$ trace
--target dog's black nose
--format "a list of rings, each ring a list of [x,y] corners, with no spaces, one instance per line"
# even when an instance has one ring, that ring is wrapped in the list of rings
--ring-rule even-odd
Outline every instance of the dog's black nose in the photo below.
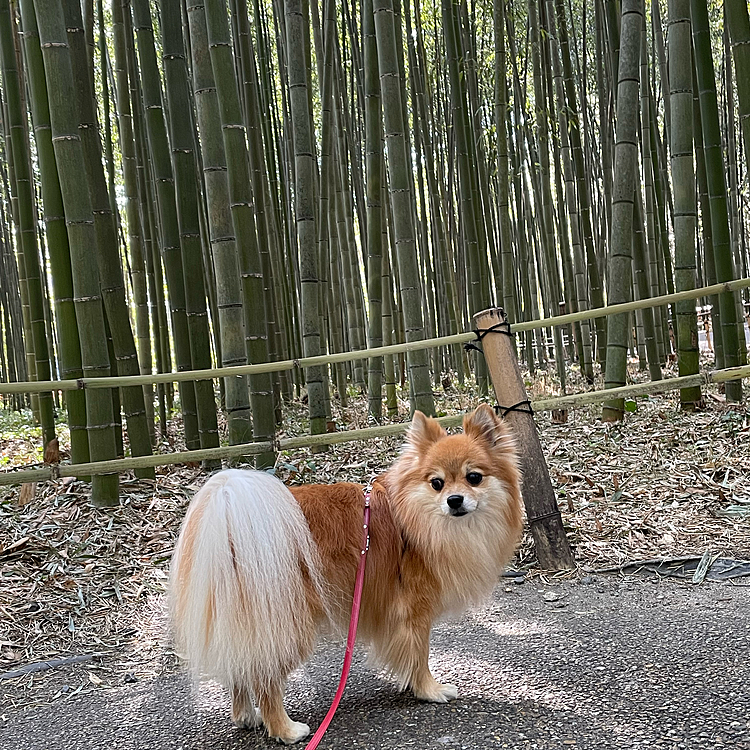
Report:
[[[447,503],[449,507],[454,510],[460,508],[463,503],[464,498],[460,495],[452,495],[447,498]]]

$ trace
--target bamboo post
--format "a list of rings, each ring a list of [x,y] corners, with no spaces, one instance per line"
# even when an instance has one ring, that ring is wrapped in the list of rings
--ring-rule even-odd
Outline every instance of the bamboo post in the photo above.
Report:
[[[475,326],[482,338],[484,353],[498,402],[505,409],[504,418],[511,428],[516,438],[523,476],[522,494],[540,566],[546,569],[558,569],[573,568],[575,564],[565,532],[534,420],[529,400],[518,364],[510,329],[505,313],[501,308],[493,308],[477,313],[474,317]]]

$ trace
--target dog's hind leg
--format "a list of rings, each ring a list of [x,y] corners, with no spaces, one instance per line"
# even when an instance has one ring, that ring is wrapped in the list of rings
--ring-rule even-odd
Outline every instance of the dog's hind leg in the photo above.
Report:
[[[245,729],[253,728],[261,725],[262,722],[260,712],[255,706],[251,695],[248,689],[244,687],[234,687],[232,690],[232,706],[231,717],[232,721],[237,727]]]
[[[292,744],[301,740],[309,734],[310,728],[307,724],[292,721],[285,710],[283,703],[283,682],[263,687],[255,690],[259,701],[262,720],[270,736],[286,744]]]

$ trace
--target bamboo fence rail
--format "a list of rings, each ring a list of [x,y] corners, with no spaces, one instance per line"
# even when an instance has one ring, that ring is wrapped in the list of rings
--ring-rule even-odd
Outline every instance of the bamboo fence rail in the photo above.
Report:
[[[123,377],[104,377],[64,380],[0,383],[0,394],[38,393],[53,390],[63,391],[96,388],[110,388],[137,385],[145,385],[258,374],[319,366],[442,346],[468,343],[476,338],[473,332],[444,337],[428,339],[357,351],[336,353],[329,355],[251,365]],[[731,292],[750,287],[750,278],[744,278],[687,291],[537,320],[516,323],[512,326],[514,333],[556,326],[623,313],[726,292]]]
[[[400,435],[408,430],[410,423],[394,424],[318,435],[289,438],[278,440],[275,445],[267,442],[227,446],[202,450],[129,458],[92,463],[64,464],[37,469],[6,472],[0,475],[0,486],[54,479],[67,476],[86,476],[127,471],[132,469],[201,461],[208,459],[229,458],[262,453],[273,449],[280,451],[307,447],[365,440]],[[532,401],[534,411],[543,411],[561,408],[572,408],[601,402],[614,397],[631,397],[645,394],[666,392],[688,386],[724,382],[750,377],[750,365],[694,375],[625,386],[620,388],[595,391]],[[464,413],[438,418],[438,422],[445,427],[454,427],[461,424]]]

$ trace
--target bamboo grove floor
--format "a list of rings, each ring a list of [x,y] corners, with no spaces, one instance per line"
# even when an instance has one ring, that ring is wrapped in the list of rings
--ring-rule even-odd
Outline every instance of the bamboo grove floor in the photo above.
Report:
[[[33,493],[5,487],[0,492],[0,672],[11,671],[21,665],[74,655],[104,654],[108,668],[137,680],[153,678],[173,668],[165,626],[164,593],[172,547],[189,499],[205,478],[198,467],[157,468],[156,482],[139,482],[123,476],[121,507],[111,510],[94,510],[87,505],[87,484],[67,479],[38,485]],[[705,409],[692,415],[679,412],[678,393],[639,399],[622,424],[603,424],[594,408],[571,411],[566,424],[553,424],[546,413],[537,417],[544,449],[579,570],[564,577],[584,577],[599,569],[645,559],[699,556],[705,552],[733,559],[750,559],[750,413],[747,408],[728,406],[715,388],[707,390]],[[301,451],[280,456],[278,474],[289,482],[365,481],[388,466],[399,449],[400,439],[391,438],[360,444],[343,444],[319,455]],[[9,682],[14,682],[11,704],[64,699],[44,688],[43,674],[0,684],[0,699]],[[526,534],[513,565],[533,586],[559,583],[558,578],[536,569],[531,540]],[[446,413],[472,408],[478,401],[473,390],[451,386],[438,400],[439,410]],[[360,397],[337,417],[350,428],[366,426],[366,406]],[[305,405],[297,401],[286,410],[285,435],[303,432]],[[533,397],[555,391],[553,375],[540,372],[529,387]],[[3,451],[23,455],[24,447],[3,441]],[[97,672],[87,672],[93,677],[80,690],[98,689]],[[180,448],[176,422],[169,443],[173,450]],[[401,418],[407,418],[408,404],[401,402]]]

